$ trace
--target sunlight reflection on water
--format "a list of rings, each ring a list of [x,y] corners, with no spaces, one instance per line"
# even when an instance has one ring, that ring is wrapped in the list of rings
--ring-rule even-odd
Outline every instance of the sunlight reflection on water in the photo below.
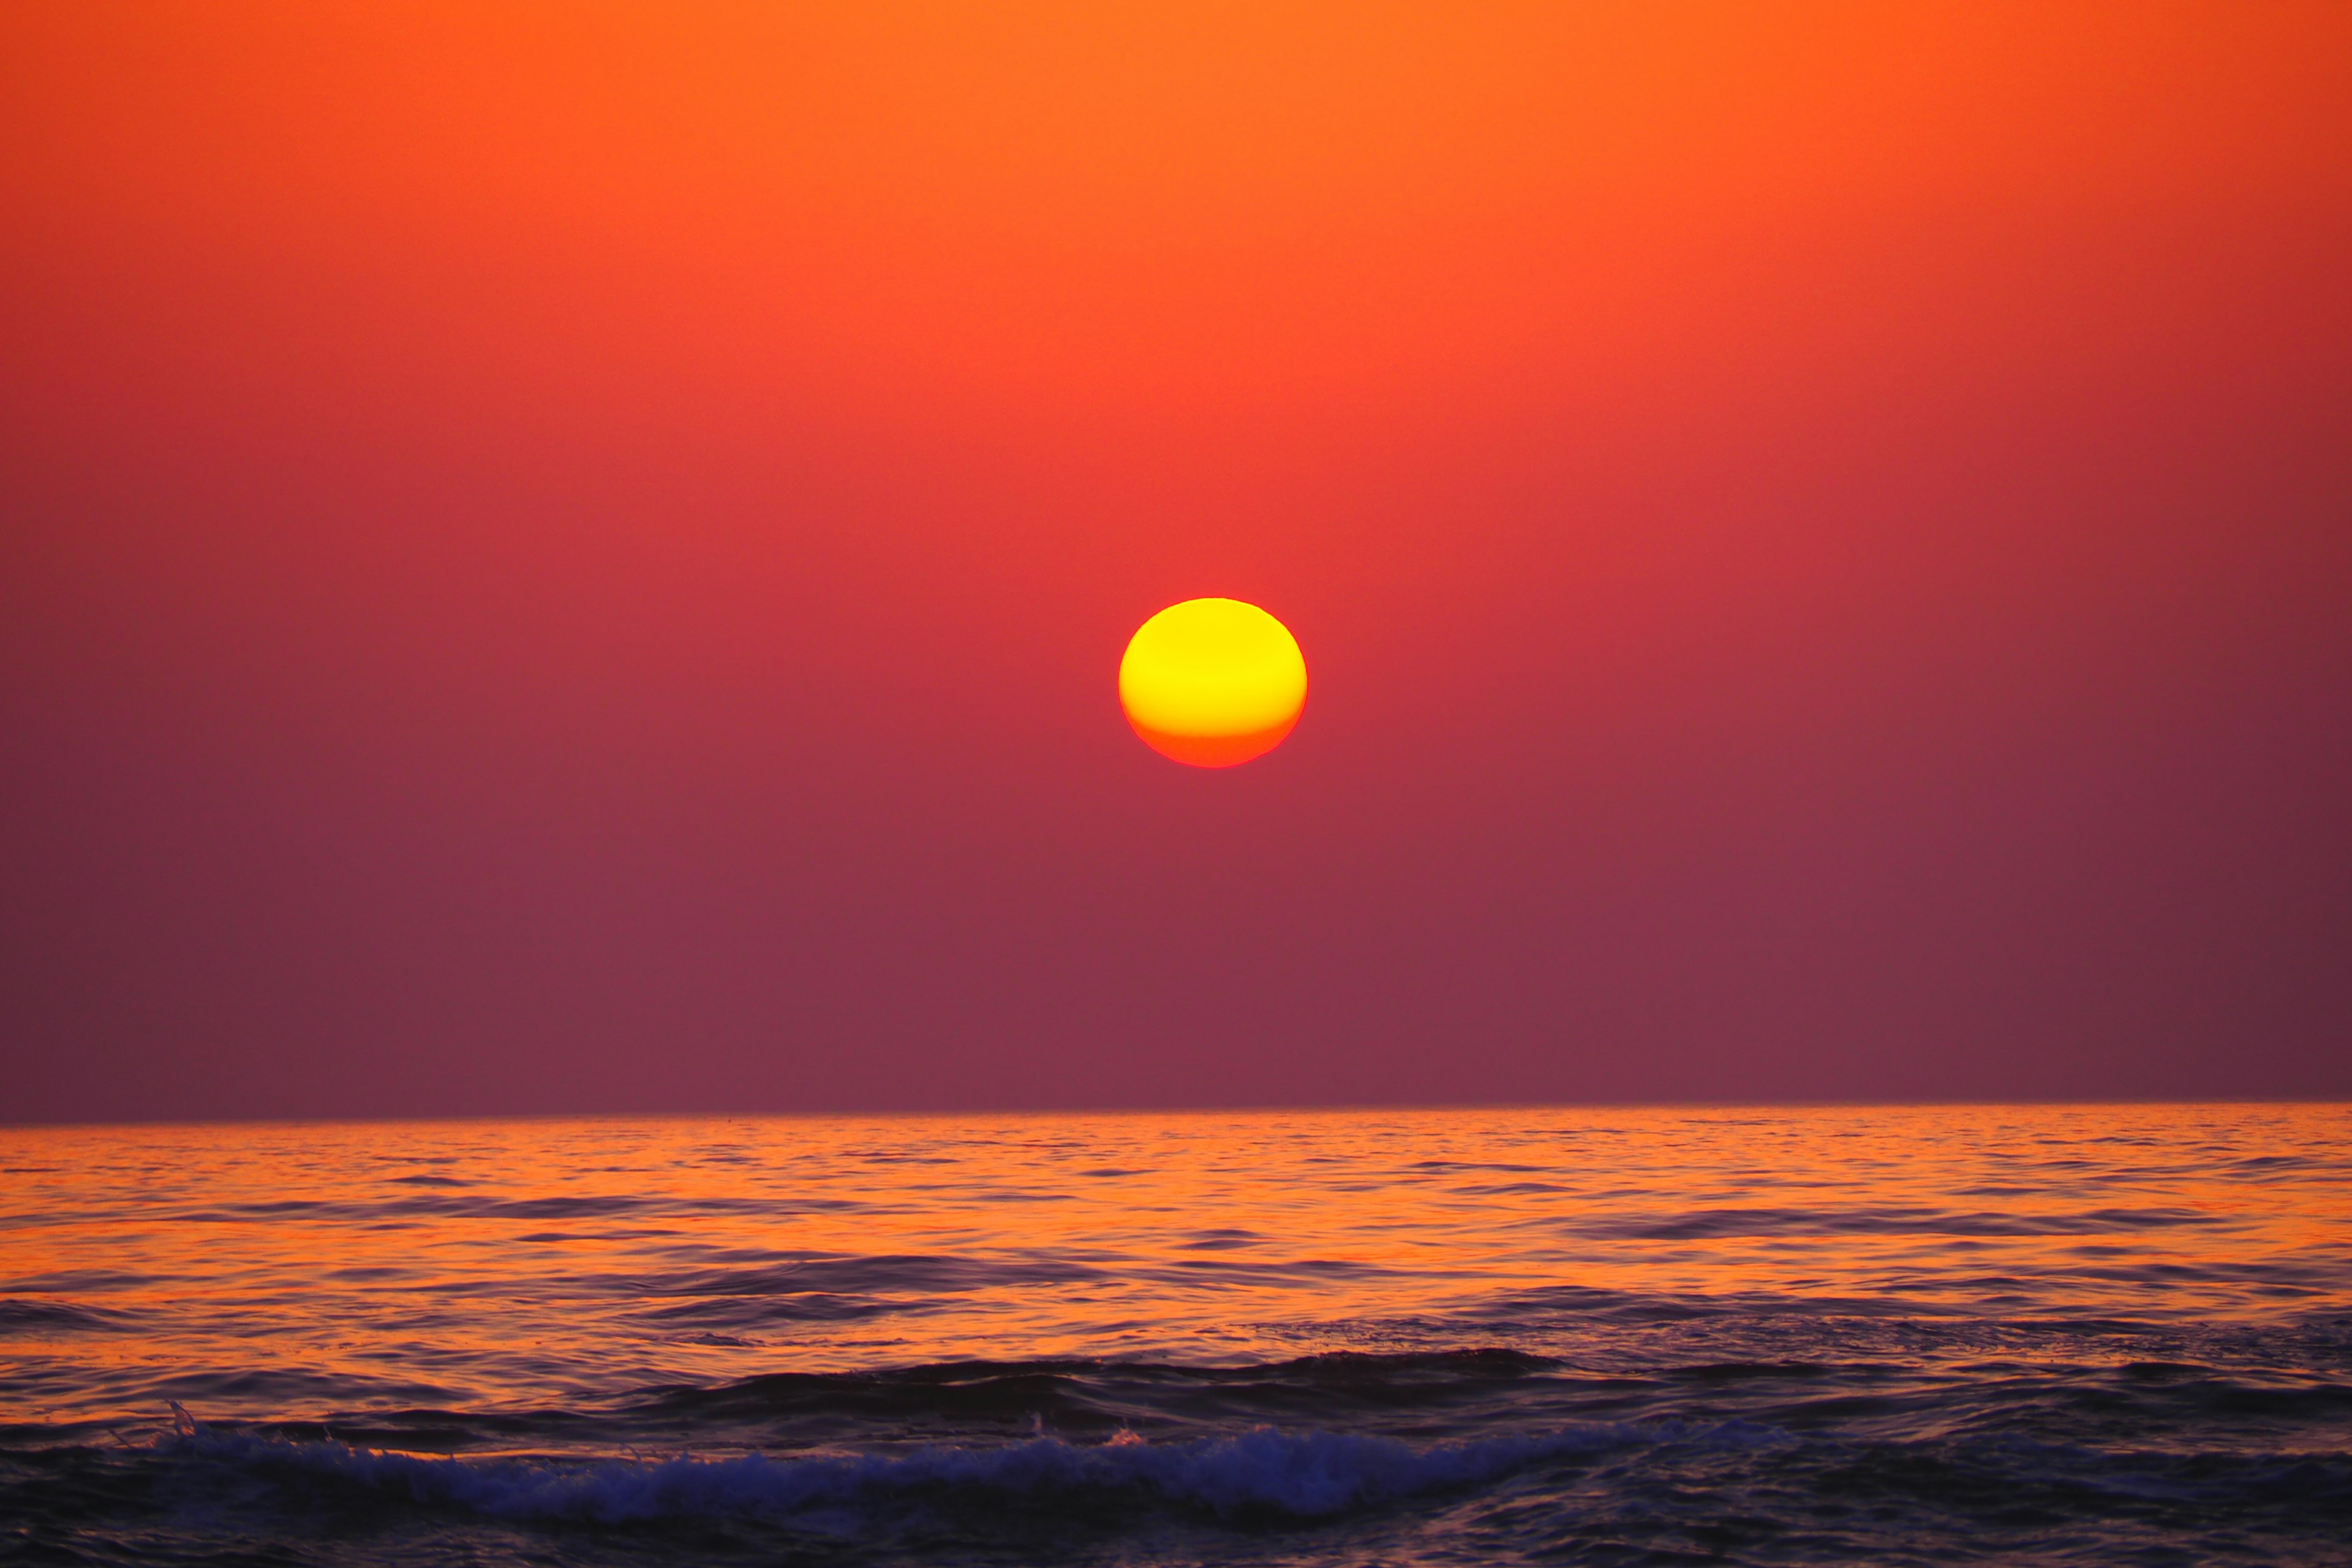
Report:
[[[2352,1110],[2320,1105],[1750,1110],[1498,1110],[928,1118],[523,1121],[0,1131],[0,1309],[13,1314],[0,1345],[16,1396],[57,1419],[150,1408],[159,1392],[197,1384],[214,1412],[395,1403],[488,1407],[599,1395],[619,1387],[985,1358],[1105,1357],[1226,1363],[1333,1350],[1482,1342],[1603,1352],[1613,1324],[1655,1325],[1663,1303],[1733,1299],[1820,1313],[2256,1321],[2352,1302]]]

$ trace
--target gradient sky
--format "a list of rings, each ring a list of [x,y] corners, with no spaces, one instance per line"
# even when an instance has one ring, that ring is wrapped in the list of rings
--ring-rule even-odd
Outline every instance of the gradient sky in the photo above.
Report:
[[[2352,6],[2316,4],[1833,5],[110,5],[74,0],[0,16],[0,1119],[1497,1100],[2345,1096],[2352,1082]],[[1271,757],[1221,773],[1174,767],[1138,743],[1113,691],[1127,635],[1165,604],[1208,594],[1261,603],[1297,633],[1314,683],[1299,731]]]

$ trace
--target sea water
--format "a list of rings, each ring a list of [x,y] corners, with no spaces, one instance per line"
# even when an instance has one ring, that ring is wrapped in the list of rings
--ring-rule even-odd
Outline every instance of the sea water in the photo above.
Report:
[[[2352,1562],[2352,1107],[2073,1106],[1708,1110],[1530,1110],[860,1119],[622,1120],[0,1130],[0,1557],[39,1563],[1507,1563]]]

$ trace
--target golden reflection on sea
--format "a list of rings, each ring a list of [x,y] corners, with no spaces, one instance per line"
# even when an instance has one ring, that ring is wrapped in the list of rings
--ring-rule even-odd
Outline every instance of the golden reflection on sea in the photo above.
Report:
[[[22,1308],[0,1354],[37,1415],[100,1415],[147,1399],[183,1368],[219,1404],[226,1372],[256,1409],[379,1404],[470,1407],[602,1396],[619,1387],[980,1358],[1125,1357],[1218,1362],[1422,1342],[1560,1344],[1621,1331],[1626,1303],[1731,1298],[1817,1303],[1820,1310],[2254,1321],[2352,1300],[2352,1110],[2318,1106],[1350,1111],[929,1118],[469,1121],[0,1131],[0,1297]]]

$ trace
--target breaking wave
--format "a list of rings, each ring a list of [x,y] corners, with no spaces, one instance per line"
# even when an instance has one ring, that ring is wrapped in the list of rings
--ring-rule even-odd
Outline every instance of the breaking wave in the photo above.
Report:
[[[1600,1424],[1543,1436],[1514,1436],[1414,1447],[1398,1439],[1351,1434],[1259,1429],[1237,1435],[1156,1443],[1124,1435],[1102,1445],[1077,1445],[1050,1436],[994,1447],[919,1446],[886,1453],[580,1460],[538,1458],[434,1458],[347,1446],[198,1432],[169,1445],[187,1456],[394,1494],[414,1501],[513,1520],[566,1520],[614,1524],[688,1517],[784,1520],[813,1510],[892,1501],[918,1493],[1014,1494],[1034,1499],[1128,1495],[1234,1518],[1259,1515],[1322,1519],[1370,1504],[1489,1482],[1544,1460],[1666,1441],[1719,1447],[1753,1447],[1776,1440],[1766,1429],[1733,1423],[1692,1428]]]

